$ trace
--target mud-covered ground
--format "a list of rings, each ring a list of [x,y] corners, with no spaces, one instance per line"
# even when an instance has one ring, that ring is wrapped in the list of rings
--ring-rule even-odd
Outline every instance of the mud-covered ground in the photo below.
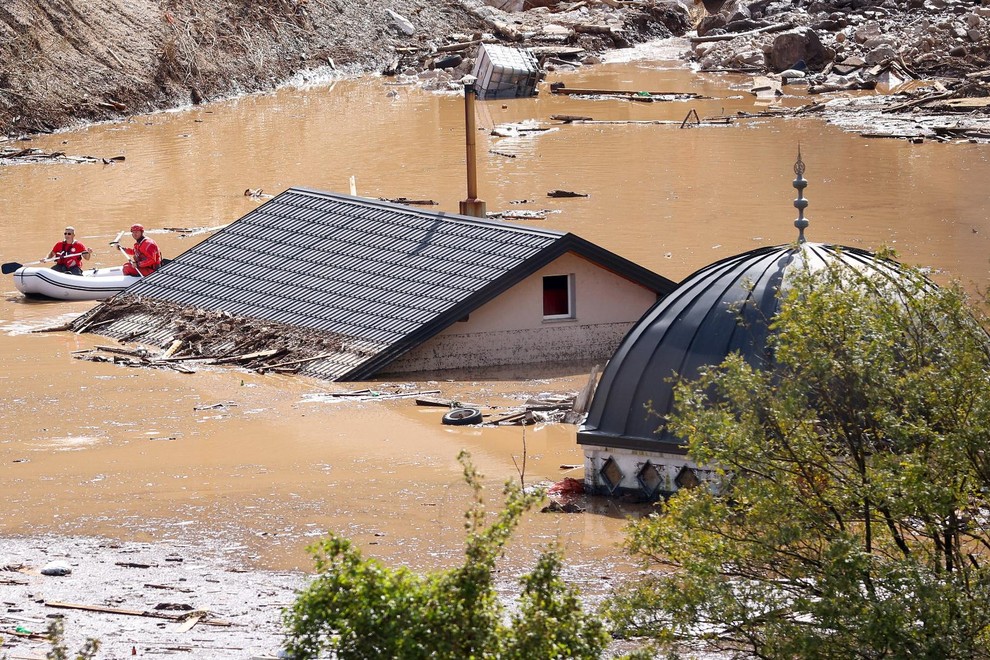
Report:
[[[239,559],[238,548],[213,548],[161,543],[123,543],[93,538],[44,537],[27,539],[4,538],[0,547],[0,657],[13,659],[44,658],[52,648],[44,634],[55,617],[64,620],[64,644],[73,658],[89,637],[99,640],[101,647],[96,657],[103,659],[175,656],[200,660],[277,657],[282,644],[281,611],[294,601],[296,590],[305,586],[309,577],[298,573],[246,570]],[[69,567],[69,575],[45,575],[41,571]]]

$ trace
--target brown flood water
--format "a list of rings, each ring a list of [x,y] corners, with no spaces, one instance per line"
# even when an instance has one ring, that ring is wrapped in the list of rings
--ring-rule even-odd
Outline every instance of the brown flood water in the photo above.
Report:
[[[26,301],[6,276],[0,303],[0,475],[5,505],[0,537],[42,534],[103,535],[124,540],[203,541],[241,550],[255,567],[310,568],[304,547],[330,529],[348,535],[370,554],[417,567],[453,564],[462,549],[463,512],[470,498],[455,457],[466,448],[487,480],[489,501],[497,505],[500,483],[516,475],[526,440],[528,484],[582,474],[560,467],[583,462],[573,425],[464,429],[440,424],[441,409],[418,407],[410,400],[328,403],[307,399],[312,393],[379,387],[383,384],[340,384],[205,368],[192,376],[73,360],[72,353],[110,340],[65,332],[30,334],[25,330],[62,323],[95,304]],[[557,212],[526,224],[573,232],[676,280],[717,259],[795,238],[792,169],[799,144],[807,166],[809,239],[867,248],[891,245],[908,261],[980,288],[987,286],[990,233],[986,146],[925,144],[859,138],[812,119],[762,119],[688,130],[669,125],[617,124],[571,125],[523,138],[496,138],[478,131],[480,194],[491,211],[550,209]],[[120,263],[106,243],[134,221],[143,222],[168,256],[175,256],[209,234],[183,238],[165,228],[218,227],[239,218],[260,203],[243,195],[249,187],[275,194],[292,185],[347,192],[353,175],[359,196],[437,200],[440,210],[455,212],[465,193],[463,102],[459,94],[441,95],[370,78],[292,89],[37,138],[26,146],[104,157],[127,156],[117,164],[37,164],[0,167],[0,262],[43,258],[68,223],[76,226],[79,239],[99,251],[89,266]],[[746,91],[744,77],[697,75],[670,61],[621,61],[549,78],[577,87],[697,92],[712,99],[650,104],[551,96],[545,88],[537,98],[479,103],[478,127],[570,113],[602,120],[682,120],[692,108],[703,117],[767,108]],[[592,581],[621,567],[616,555],[627,510],[600,502],[593,514],[530,516],[513,543],[509,560],[522,564],[545,542],[559,542],[576,573]],[[409,383],[411,389],[441,389],[444,396],[486,404],[507,404],[541,392],[575,392],[587,377],[583,373],[543,378]],[[588,198],[550,199],[552,188],[587,193]]]

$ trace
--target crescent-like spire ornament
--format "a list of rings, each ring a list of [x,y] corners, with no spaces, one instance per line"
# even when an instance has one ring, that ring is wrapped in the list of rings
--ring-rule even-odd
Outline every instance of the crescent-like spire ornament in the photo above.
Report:
[[[804,216],[804,210],[808,207],[808,202],[803,196],[803,191],[807,186],[807,182],[803,177],[805,170],[805,165],[801,157],[800,147],[798,148],[798,155],[793,170],[797,177],[793,183],[794,188],[798,191],[798,195],[793,204],[797,208],[799,213],[798,218],[794,221],[794,225],[799,231],[798,242],[801,243],[807,242],[803,231],[808,227],[809,222]]]

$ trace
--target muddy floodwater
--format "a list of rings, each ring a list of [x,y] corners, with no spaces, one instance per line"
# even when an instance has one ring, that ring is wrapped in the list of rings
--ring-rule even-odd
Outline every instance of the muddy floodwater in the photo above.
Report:
[[[361,389],[393,391],[441,390],[441,397],[506,407],[541,393],[575,393],[588,373],[523,372],[418,382],[335,383],[206,367],[192,375],[75,360],[78,351],[112,342],[99,336],[29,330],[61,324],[95,304],[24,300],[5,275],[0,307],[0,475],[4,504],[0,537],[46,534],[100,536],[130,541],[198,541],[241,553],[253,567],[306,570],[311,564],[303,548],[330,530],[346,534],[370,555],[418,567],[449,565],[458,560],[463,540],[463,513],[470,497],[455,456],[465,448],[486,478],[493,505],[503,481],[517,478],[524,458],[527,484],[582,476],[573,425],[485,428],[443,426],[442,409],[416,406],[412,399],[329,401],[319,393]],[[641,55],[548,77],[572,87],[692,92],[709,98],[655,104],[551,95],[545,86],[535,98],[477,104],[479,194],[490,211],[547,211],[545,218],[523,223],[572,232],[677,281],[719,258],[796,238],[792,166],[799,147],[807,167],[808,239],[871,249],[894,246],[903,261],[931,268],[938,279],[960,278],[973,291],[988,285],[990,244],[987,146],[863,139],[815,119],[751,118],[722,126],[678,127],[692,109],[702,118],[774,108],[749,93],[747,77],[695,74],[677,62]],[[80,240],[97,251],[89,266],[119,265],[121,258],[107,244],[134,222],[142,222],[167,256],[176,256],[210,234],[175,231],[229,224],[263,202],[244,194],[249,188],[273,195],[293,185],[349,193],[352,178],[358,196],[435,200],[433,209],[454,212],[466,194],[464,104],[459,93],[439,94],[376,77],[316,84],[36,138],[17,145],[124,161],[80,164],[53,163],[0,166],[0,261],[30,262],[45,256],[70,223]],[[594,583],[624,568],[617,549],[628,509],[597,501],[585,515],[530,515],[512,545],[509,564],[523,567],[546,542],[560,543],[575,575]],[[528,120],[549,131],[525,131],[515,138],[490,135],[496,125]],[[550,125],[554,114],[578,115],[609,123]],[[794,106],[810,101],[797,91],[773,103]],[[549,198],[554,189],[578,192],[588,197]]]

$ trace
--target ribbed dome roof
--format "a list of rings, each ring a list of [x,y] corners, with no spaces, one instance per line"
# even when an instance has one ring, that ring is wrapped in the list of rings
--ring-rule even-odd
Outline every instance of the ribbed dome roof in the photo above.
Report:
[[[684,452],[681,441],[662,428],[662,417],[672,412],[674,377],[694,378],[702,366],[720,364],[730,353],[739,352],[755,367],[765,362],[768,324],[778,311],[779,291],[787,285],[788,277],[806,260],[811,269],[836,260],[863,273],[876,272],[896,279],[897,264],[860,249],[804,242],[754,250],[716,262],[687,277],[671,294],[656,303],[627,334],[603,372],[586,420],[578,431],[578,443],[641,450]]]

